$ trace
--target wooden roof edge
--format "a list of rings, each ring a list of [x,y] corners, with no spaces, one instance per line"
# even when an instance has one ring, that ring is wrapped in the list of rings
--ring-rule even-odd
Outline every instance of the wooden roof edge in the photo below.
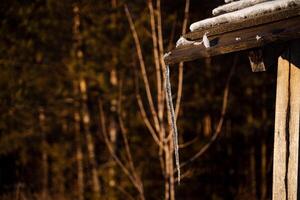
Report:
[[[189,61],[201,58],[208,57],[239,51],[260,47],[269,43],[277,41],[285,41],[293,39],[300,38],[300,15],[289,18],[287,18],[277,21],[271,23],[258,25],[253,27],[250,27],[208,37],[211,43],[211,48],[206,48],[202,45],[195,45],[193,44],[181,46],[171,51],[164,59],[166,64],[173,64],[178,63],[182,61]]]
[[[198,30],[191,32],[188,33],[184,35],[184,38],[191,40],[203,39],[202,38],[202,37],[206,32],[208,36],[213,36],[221,34],[228,32],[234,31],[250,27],[274,22],[293,17],[300,15],[300,7],[293,7],[295,8],[291,8],[282,10],[274,11],[273,13],[269,13],[264,15],[253,18],[247,18],[243,20],[235,22],[228,23],[217,25],[213,27],[205,29]]]

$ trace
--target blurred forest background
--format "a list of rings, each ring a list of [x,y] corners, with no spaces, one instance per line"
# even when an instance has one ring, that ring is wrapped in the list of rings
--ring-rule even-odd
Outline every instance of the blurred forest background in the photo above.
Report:
[[[236,199],[271,199],[271,181],[276,68],[272,67],[263,73],[252,73],[248,59],[244,52],[234,55],[229,54],[207,59],[171,66],[171,82],[178,123],[182,180],[178,186],[172,140],[168,123],[163,86],[164,71],[163,54],[173,48],[178,38],[187,31],[190,23],[209,17],[213,8],[223,3],[223,0],[89,0],[83,1],[61,0],[1,0],[0,5],[0,162],[0,200],[22,199],[76,199],[80,200],[115,199],[205,199],[209,200]]]

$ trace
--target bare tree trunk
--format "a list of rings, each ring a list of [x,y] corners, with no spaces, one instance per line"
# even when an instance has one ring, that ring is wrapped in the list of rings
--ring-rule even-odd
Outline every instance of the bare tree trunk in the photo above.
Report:
[[[111,115],[109,119],[109,123],[108,132],[111,145],[114,152],[115,153],[116,153],[117,133],[117,125],[115,117],[118,114],[116,113],[117,107],[116,109],[117,100],[116,98],[112,98],[110,102],[110,107]],[[115,167],[116,167],[115,163],[113,159],[110,160],[109,173],[109,184],[112,188],[113,187],[116,185],[115,176]],[[111,90],[115,90],[118,82],[116,71],[114,67],[113,68],[110,73],[110,82],[112,86],[113,89]]]
[[[251,190],[251,195],[253,199],[256,199],[256,167],[255,152],[255,148],[254,144],[251,145],[250,154],[250,174]]]
[[[60,144],[58,151],[56,151],[56,161],[52,166],[52,170],[54,175],[55,173],[55,177],[52,178],[52,183],[59,198],[64,198],[65,196],[65,183],[66,181],[64,173],[65,169],[66,169],[65,164],[65,163],[67,159],[65,152],[61,145]],[[62,111],[62,123],[61,125],[62,129],[62,133],[63,135],[67,135],[69,133],[68,130],[68,126],[67,122],[65,118],[66,117]],[[62,151],[65,153],[60,153]]]
[[[66,178],[64,173],[66,168],[67,169],[65,164],[68,159],[63,144],[59,143],[52,146],[51,145],[51,149],[49,152],[49,159],[51,160],[50,165],[49,164],[50,168],[49,174],[52,175],[48,178],[51,180],[51,185],[49,186],[50,190],[49,192],[51,195],[51,199],[57,199],[62,200],[67,198],[65,191],[65,188]],[[68,110],[63,109],[60,114],[61,127],[62,129],[61,131],[62,137],[66,136],[70,133],[69,128],[68,120],[67,118],[69,114]]]
[[[94,199],[100,199],[100,185],[98,173],[96,160],[95,159],[95,155],[94,140],[90,131],[90,119],[89,112],[87,106],[87,87],[86,80],[82,78],[80,80],[80,89],[82,101],[82,116],[84,132],[86,137],[87,148],[88,152],[88,159],[91,166],[92,182],[92,187],[93,195]]]
[[[205,137],[210,137],[212,132],[212,127],[211,118],[209,114],[207,114],[204,116],[203,123],[203,132]]]
[[[51,150],[51,154],[49,156],[51,160],[50,169],[49,175],[50,174],[52,175],[49,177],[51,181],[50,190],[49,194],[51,194],[51,198],[54,199],[63,199],[65,196],[65,179],[64,170],[66,158],[64,153],[64,149],[61,148],[61,145],[54,145]]]
[[[80,124],[80,114],[77,110],[78,107],[76,107],[76,111],[74,113],[74,118],[75,122],[74,126],[76,145],[76,156],[77,174],[77,185],[76,183],[77,189],[77,199],[80,200],[84,200],[84,180],[83,161],[83,156],[81,144]]]
[[[249,162],[250,164],[250,175],[249,179],[250,185],[250,194],[251,198],[256,199],[256,184],[257,186],[256,177],[256,166],[255,147],[255,143],[253,139],[249,141],[251,141],[250,148]],[[254,122],[253,109],[251,109],[247,116],[247,123],[249,126],[253,126],[254,124]],[[251,87],[250,86],[247,90],[249,91],[249,94],[252,98],[253,96],[253,88]],[[254,132],[252,133],[254,138],[256,137],[255,134],[256,134],[254,129]],[[247,135],[246,137],[248,137]]]
[[[117,124],[116,120],[117,112],[116,114],[117,108],[117,100],[115,95],[110,101],[110,115],[109,120],[108,131],[110,143],[111,146],[114,154],[116,153],[116,146],[118,134],[117,131]],[[116,51],[112,50],[111,70],[110,71],[110,83],[112,91],[115,92],[117,91],[118,80],[116,66],[117,62],[117,58]],[[116,185],[115,174],[116,176],[116,164],[113,158],[112,157],[109,161],[108,174],[108,182],[110,187],[115,187]],[[116,32],[117,22],[116,14],[112,13],[111,16],[111,23]],[[113,9],[117,9],[117,0],[111,0],[111,5]],[[113,194],[111,194],[111,196],[116,196]]]
[[[266,175],[267,167],[267,147],[264,138],[261,147],[261,200],[266,200],[267,194],[267,173]]]
[[[267,151],[266,136],[267,134],[266,125],[264,125],[263,130],[263,137],[261,141],[261,198],[259,199],[264,200],[267,198]],[[264,89],[263,94],[263,99],[264,107],[262,111],[262,117],[264,124],[267,124],[267,110],[265,106],[267,102],[266,97],[266,93]]]
[[[42,168],[43,172],[42,181],[42,198],[43,200],[47,199],[48,193],[48,156],[44,149],[42,153]],[[43,141],[43,142],[42,146],[44,147],[46,146],[46,142]]]
[[[117,15],[113,14],[111,16],[111,23],[115,28],[116,24],[116,20],[117,22],[116,16]],[[117,0],[111,0],[111,5],[113,9],[116,9],[117,7]]]
[[[100,184],[98,175],[97,166],[95,158],[94,141],[90,131],[90,118],[88,108],[87,106],[88,102],[87,87],[86,80],[81,76],[79,76],[79,83],[81,101],[82,103],[80,104],[81,118],[83,125],[84,133],[86,138],[88,157],[89,164],[91,165],[91,187],[93,194],[93,199],[100,199]],[[77,64],[83,66],[84,53],[81,48],[82,41],[83,39],[79,28],[81,23],[80,16],[80,10],[78,5],[74,5],[73,10],[74,14],[73,25],[74,47],[75,57]],[[82,155],[80,155],[80,151],[78,151],[78,160],[82,159]],[[84,177],[78,176],[78,179],[82,179]],[[78,76],[75,76],[76,80]],[[76,115],[75,118],[79,118]],[[80,116],[79,119],[80,121]]]
[[[42,161],[42,198],[43,200],[47,199],[48,195],[48,178],[49,180],[48,174],[49,170],[48,159],[48,155],[47,150],[48,144],[46,140],[45,125],[45,117],[44,110],[45,109],[41,108],[39,110],[39,119],[40,129],[42,136],[42,147],[41,145],[42,158],[41,163]]]
[[[168,145],[164,145],[165,159],[165,200],[169,200],[170,198],[170,179],[169,181],[170,173],[170,156],[173,156],[171,155],[170,154],[170,150]]]
[[[170,154],[169,159],[170,159],[169,163],[170,167],[170,179],[169,177],[170,183],[170,200],[175,200],[175,188],[174,171],[174,161],[173,163],[174,159],[173,156],[174,148],[173,143],[171,140],[169,143],[169,147],[170,151],[169,149]]]
[[[74,120],[74,127],[76,147],[76,160],[77,174],[77,178],[76,182],[77,190],[76,195],[78,200],[84,200],[84,191],[85,187],[84,182],[83,158],[82,145],[81,141],[82,141],[81,135],[80,124],[81,120],[80,113],[80,103],[79,99],[80,95],[79,90],[79,83],[73,67],[70,68],[70,72],[72,75],[74,80],[73,81],[73,97],[75,102],[74,105],[75,109],[73,114]],[[80,55],[76,54],[81,41],[79,30],[80,23],[79,8],[76,4],[73,7],[73,25],[72,29],[73,33],[73,41],[74,39],[73,47],[73,51],[76,52],[75,58],[72,58],[77,60]]]

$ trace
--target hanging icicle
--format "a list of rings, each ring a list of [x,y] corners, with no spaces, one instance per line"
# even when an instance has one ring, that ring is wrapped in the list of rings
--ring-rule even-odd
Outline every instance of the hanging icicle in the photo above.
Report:
[[[166,65],[165,78],[165,88],[166,96],[168,113],[169,111],[171,118],[171,124],[173,135],[173,140],[175,155],[176,166],[177,170],[178,178],[178,182],[180,185],[180,167],[179,154],[178,139],[178,135],[176,123],[175,114],[172,98],[171,86],[170,81],[170,74],[169,67],[170,66]]]

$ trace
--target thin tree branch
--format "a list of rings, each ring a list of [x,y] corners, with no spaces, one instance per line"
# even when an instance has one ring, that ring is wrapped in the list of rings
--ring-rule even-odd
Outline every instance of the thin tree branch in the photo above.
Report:
[[[172,25],[171,32],[169,38],[167,49],[167,51],[171,51],[172,47],[173,49],[174,42],[173,42],[175,34],[176,27],[176,23],[177,13],[175,14],[175,18]]]
[[[211,138],[209,142],[202,147],[197,153],[188,160],[186,162],[182,163],[180,167],[183,167],[190,163],[194,161],[198,158],[205,153],[218,137],[220,135],[226,112],[228,103],[229,90],[230,86],[230,82],[235,70],[237,63],[238,59],[238,55],[236,55],[234,59],[233,64],[231,68],[230,72],[227,79],[224,91],[223,100],[222,102],[221,115],[214,134]]]
[[[135,180],[140,187],[139,188],[141,199],[145,199],[144,194],[143,184],[140,177],[138,175],[136,171],[136,169],[133,162],[132,155],[130,149],[128,140],[127,135],[127,130],[125,127],[122,116],[122,86],[123,80],[121,76],[119,87],[118,102],[118,120],[120,125],[121,133],[123,138],[125,149],[130,167],[134,178],[135,178]]]
[[[140,111],[140,113],[145,124],[148,129],[154,140],[157,144],[158,145],[162,147],[163,145],[160,141],[160,140],[157,136],[154,129],[153,129],[151,124],[146,115],[145,109],[142,101],[141,98],[140,94],[137,94],[136,96],[136,100],[137,99]]]
[[[189,146],[197,141],[198,137],[195,137],[195,138],[185,143],[181,144],[179,144],[179,148],[182,149],[180,148],[185,148]]]
[[[190,4],[190,0],[186,0],[185,2],[184,17],[183,23],[182,26],[182,34],[183,36],[186,32],[188,22],[189,14]]]
[[[156,68],[157,86],[157,92],[158,90],[157,97],[157,102],[158,114],[159,124],[160,130],[158,131],[159,139],[159,140],[161,144],[164,138],[164,134],[165,130],[164,129],[163,117],[164,113],[164,94],[162,84],[161,75],[162,77],[161,68],[162,66],[160,62],[161,62],[161,56],[162,52],[157,49],[161,50],[161,42],[160,44],[161,38],[161,33],[160,35],[161,29],[161,19],[159,18],[155,18],[157,15],[157,11],[154,11],[153,6],[153,2],[152,0],[148,0],[148,5],[150,17],[150,22],[152,34],[153,49],[154,55],[154,60]],[[159,146],[159,156],[161,167],[161,168],[164,172],[163,151],[163,146],[164,144],[160,145]]]
[[[157,21],[158,37],[159,50],[160,54],[162,63],[160,64],[164,65],[163,54],[164,54],[163,39],[162,28],[161,11],[161,1],[159,0],[156,1],[157,11]]]
[[[128,192],[121,187],[117,185],[114,187],[117,189],[122,193],[127,196],[127,198],[131,200],[135,200],[135,198]]]
[[[125,150],[129,163],[130,166],[132,171],[135,172],[135,168],[134,166],[132,157],[131,152],[129,146],[127,135],[127,129],[125,127],[122,116],[122,90],[123,80],[121,76],[120,80],[118,96],[118,109],[117,107],[118,114],[118,119],[120,127],[121,133],[122,135],[125,148]]]
[[[121,192],[123,194],[129,199],[131,200],[135,200],[135,198],[128,192],[120,186],[118,185],[114,185],[116,186],[112,186]],[[110,184],[106,181],[104,181],[104,184],[108,185]],[[103,165],[102,167],[104,167]]]
[[[115,161],[120,167],[125,174],[129,179],[136,189],[140,192],[140,186],[131,174],[129,170],[127,168],[118,157],[114,152],[108,137],[106,126],[105,118],[104,116],[103,107],[101,102],[99,99],[100,120],[102,130],[102,134],[103,134],[106,145],[107,146],[109,151],[111,155]]]
[[[159,63],[160,61],[162,71],[160,71],[160,74],[165,71],[165,65],[163,57],[164,55],[163,37],[162,30],[161,10],[161,2],[162,1],[158,0],[156,2],[157,11],[156,9],[157,25],[158,38],[159,56]],[[158,102],[160,110],[159,111],[159,116],[161,121],[163,121],[164,110],[165,94],[163,91],[161,98],[161,100],[162,101]],[[162,88],[160,89],[163,90]],[[162,87],[162,85],[160,86]]]
[[[181,175],[181,180],[185,178],[188,178],[193,176],[193,170],[187,170],[186,172]],[[178,182],[178,178],[177,177],[175,181]]]
[[[158,111],[158,117],[160,118],[162,110],[161,111],[161,106],[162,88],[161,72],[160,65],[160,61],[158,51],[158,45],[156,29],[155,23],[155,19],[153,5],[152,0],[148,0],[148,5],[150,17],[151,32],[153,47],[153,51],[155,67],[156,71],[157,89],[157,93]]]
[[[183,69],[184,63],[182,62],[179,63],[178,74],[178,80],[177,95],[175,107],[175,117],[176,121],[177,121],[180,109],[181,98],[182,96],[183,80]]]
[[[161,148],[163,148],[163,144],[156,134],[155,130],[152,126],[149,119],[148,119],[143,103],[140,93],[139,88],[139,83],[137,74],[135,71],[134,75],[135,85],[135,89],[136,97],[138,104],[141,116],[144,123],[148,129],[150,133],[157,145]]]
[[[177,97],[176,102],[175,111],[176,121],[177,119],[179,114],[180,108],[180,104],[182,95],[183,79],[183,70],[184,62],[180,62],[179,64],[178,81]],[[183,36],[186,32],[189,15],[190,1],[191,0],[187,0],[185,1],[184,18],[182,28],[182,34]]]
[[[156,130],[159,131],[159,122],[156,110],[155,109],[151,92],[147,74],[146,70],[143,56],[140,43],[139,38],[136,31],[132,18],[127,6],[125,4],[125,11],[130,27],[134,41],[136,48],[137,53],[140,65],[142,76],[144,83],[146,91],[146,93],[148,101],[153,118]]]

